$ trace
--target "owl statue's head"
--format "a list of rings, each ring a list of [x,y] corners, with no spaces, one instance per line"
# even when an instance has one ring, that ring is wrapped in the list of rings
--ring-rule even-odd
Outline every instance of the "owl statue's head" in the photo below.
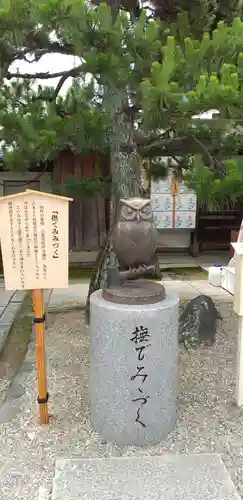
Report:
[[[138,197],[134,198],[120,199],[120,204],[119,217],[118,217],[120,221],[148,221],[153,222],[153,214],[152,209],[151,200]]]

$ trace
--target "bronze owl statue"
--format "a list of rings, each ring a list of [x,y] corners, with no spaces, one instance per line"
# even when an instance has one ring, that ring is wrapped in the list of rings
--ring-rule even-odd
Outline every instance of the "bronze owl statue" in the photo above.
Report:
[[[118,258],[121,267],[133,270],[140,268],[145,268],[152,264],[155,255],[157,231],[154,225],[151,201],[150,199],[136,198],[130,198],[126,199],[121,199],[117,221],[114,230],[112,240],[114,250]]]

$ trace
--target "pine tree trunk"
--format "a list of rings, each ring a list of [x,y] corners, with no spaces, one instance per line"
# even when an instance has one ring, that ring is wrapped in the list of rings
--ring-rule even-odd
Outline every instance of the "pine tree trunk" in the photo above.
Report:
[[[105,89],[104,106],[110,114],[109,140],[112,184],[112,202],[111,225],[110,230],[102,249],[100,250],[91,279],[89,288],[89,292],[86,304],[87,317],[89,317],[89,303],[90,295],[96,290],[106,287],[107,283],[107,268],[110,263],[117,263],[116,257],[112,249],[111,236],[114,226],[119,199],[142,195],[141,194],[140,161],[133,137],[133,125],[129,118],[123,112],[123,108],[127,101],[127,96],[126,91],[107,86]]]
[[[9,68],[9,67],[11,64],[12,60],[11,56],[10,56],[3,50],[1,51],[0,49],[0,84],[2,85],[4,81],[4,78],[6,78]]]
[[[133,125],[130,119],[122,110],[127,103],[127,95],[126,91],[112,88],[106,88],[104,103],[106,102],[106,108],[110,115],[109,139],[111,163],[111,169],[113,193],[113,198],[129,197],[134,196],[139,196],[141,193],[141,185],[139,163],[139,158],[136,145],[134,141],[134,134]]]

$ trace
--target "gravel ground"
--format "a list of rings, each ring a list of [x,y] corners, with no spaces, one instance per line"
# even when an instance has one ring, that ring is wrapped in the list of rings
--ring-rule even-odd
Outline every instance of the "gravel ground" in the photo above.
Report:
[[[230,304],[222,303],[218,306],[224,319],[223,328],[219,328],[216,345],[207,349],[203,347],[193,352],[186,352],[182,349],[180,368],[181,374],[180,417],[174,430],[163,443],[149,448],[137,449],[133,447],[120,448],[112,444],[107,444],[92,430],[89,419],[88,370],[88,352],[89,346],[88,331],[84,323],[83,313],[77,311],[58,315],[47,331],[47,347],[51,421],[49,426],[43,427],[38,426],[38,406],[33,403],[36,399],[36,380],[34,368],[35,351],[33,340],[30,344],[26,358],[18,379],[26,388],[26,394],[16,401],[15,415],[10,422],[0,424],[0,500],[7,500],[31,500],[44,499],[46,490],[51,488],[56,459],[62,457],[95,457],[139,455],[153,455],[167,453],[191,453],[216,452],[221,455],[231,475],[243,498],[243,410],[238,409],[234,404],[236,344],[236,320]]]

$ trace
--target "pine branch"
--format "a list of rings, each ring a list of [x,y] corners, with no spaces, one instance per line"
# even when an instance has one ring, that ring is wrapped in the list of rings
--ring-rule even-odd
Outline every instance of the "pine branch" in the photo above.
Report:
[[[83,68],[83,64],[82,64],[78,66],[69,70],[57,72],[58,73],[41,72],[32,74],[30,73],[12,73],[8,72],[7,76],[6,74],[6,79],[11,80],[9,79],[15,78],[32,79],[30,80],[37,79],[49,79],[61,77],[61,79],[65,77],[64,82],[68,77],[72,76],[76,76],[80,73],[82,68]]]
[[[158,139],[151,143],[146,145],[138,145],[138,151],[140,155],[144,157],[163,156],[180,155],[188,153],[192,153],[192,149],[191,138],[187,137],[175,137],[177,138],[162,139]]]
[[[63,74],[58,83],[53,96],[52,101],[56,100],[57,97],[66,80],[70,77],[73,76],[77,76],[79,73],[82,67],[82,65],[78,66],[78,67],[66,72],[67,73]]]
[[[143,132],[139,130],[137,131],[135,131],[135,141],[138,147],[145,147],[150,145],[154,142],[163,140],[165,137],[168,138],[169,138],[169,130],[166,130],[164,133],[160,134],[156,133],[151,133],[148,135],[143,134]]]
[[[203,155],[208,161],[210,167],[213,168],[214,166],[214,160],[212,156],[210,154],[208,150],[204,144],[197,138],[193,136],[192,135],[192,140],[197,144],[203,153]]]
[[[46,47],[41,46],[41,43],[37,43],[35,47],[31,44],[28,46],[22,49],[12,51],[13,60],[26,58],[26,55],[31,54],[35,55],[34,61],[38,61],[43,55],[55,53],[67,55],[71,55],[71,56],[75,55],[75,50],[74,46],[70,44],[62,45],[57,42],[49,42]]]
[[[208,149],[198,138],[191,136],[189,137],[186,136],[182,137],[178,137],[166,139],[158,140],[149,144],[145,146],[138,146],[138,151],[141,156],[145,157],[168,156],[175,158],[175,155],[182,156],[186,154],[195,154],[202,153],[206,165],[208,165],[213,171],[217,170],[220,174],[224,172],[224,165],[215,157],[211,155]]]

